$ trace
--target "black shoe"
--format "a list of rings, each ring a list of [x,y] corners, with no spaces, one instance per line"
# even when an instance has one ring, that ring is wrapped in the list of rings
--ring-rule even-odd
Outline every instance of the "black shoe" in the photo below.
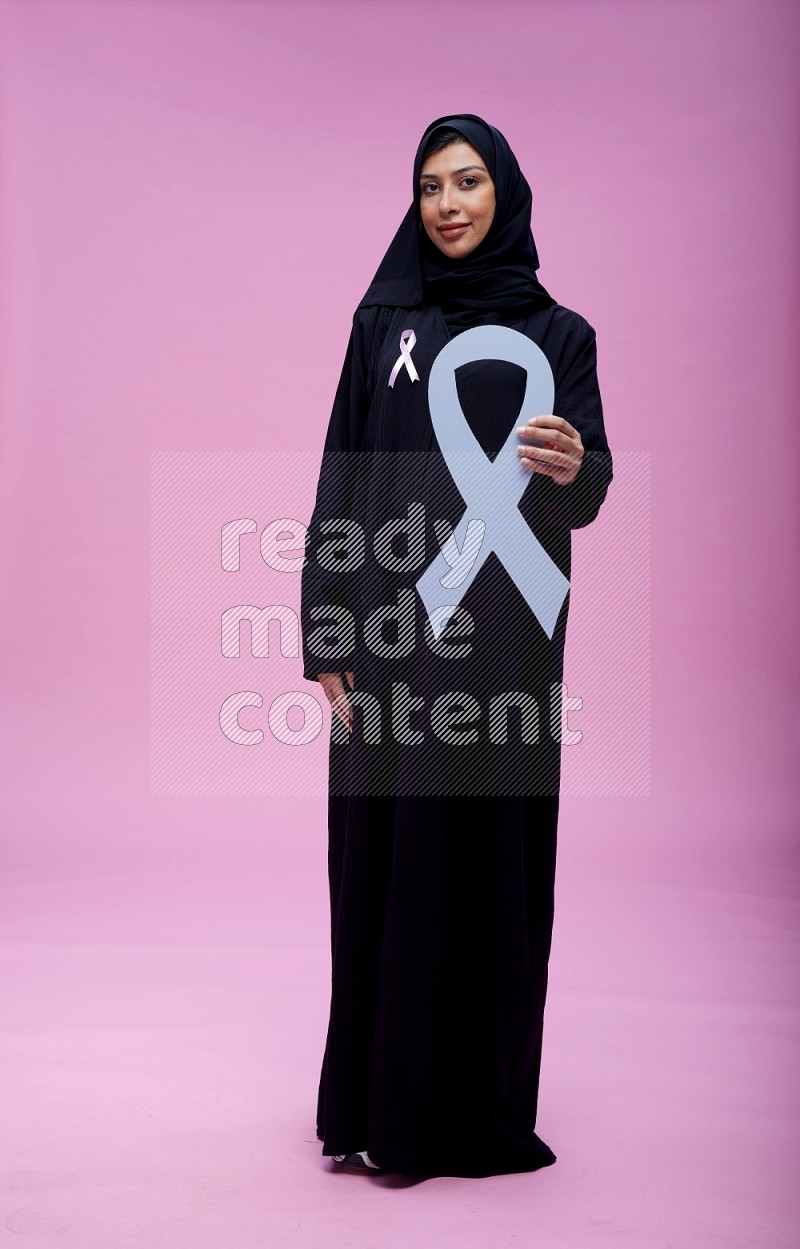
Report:
[[[354,1173],[365,1173],[376,1174],[384,1172],[382,1168],[368,1160],[368,1151],[362,1151],[343,1155],[333,1155],[332,1158],[338,1169]]]

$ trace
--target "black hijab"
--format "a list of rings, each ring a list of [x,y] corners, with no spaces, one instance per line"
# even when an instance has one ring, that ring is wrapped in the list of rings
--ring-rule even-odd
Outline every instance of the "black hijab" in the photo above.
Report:
[[[438,118],[428,126],[418,146],[414,162],[412,202],[358,307],[374,305],[411,306],[423,302],[439,303],[451,332],[481,323],[485,318],[496,321],[521,317],[528,311],[557,303],[534,276],[540,264],[531,230],[532,192],[504,135],[474,114],[454,114]],[[495,186],[496,208],[489,230],[475,249],[463,258],[445,256],[430,240],[422,224],[419,206],[422,154],[434,131],[446,127],[456,129],[482,155]]]

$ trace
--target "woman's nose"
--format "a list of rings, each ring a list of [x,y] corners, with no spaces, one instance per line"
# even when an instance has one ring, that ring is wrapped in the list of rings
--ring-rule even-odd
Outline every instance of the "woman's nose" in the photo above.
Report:
[[[447,214],[452,209],[458,207],[456,200],[457,198],[453,192],[443,191],[440,203],[440,208],[443,214]]]

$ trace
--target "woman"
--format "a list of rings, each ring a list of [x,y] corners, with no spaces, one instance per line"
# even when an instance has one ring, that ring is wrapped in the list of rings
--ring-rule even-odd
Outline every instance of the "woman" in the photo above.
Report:
[[[440,117],[427,128],[415,154],[412,203],[356,311],[327,435],[302,581],[304,677],[320,682],[332,705],[328,823],[332,972],[330,1016],[317,1103],[317,1131],[325,1154],[347,1169],[427,1175],[481,1176],[538,1169],[556,1160],[535,1129],[552,924],[560,775],[560,712],[572,531],[596,517],[613,475],[597,379],[595,331],[582,316],[557,304],[536,279],[538,259],[530,227],[531,190],[503,134],[473,114]],[[481,462],[482,498],[471,497],[449,439],[465,421]],[[438,619],[424,597],[422,575],[437,558],[448,560],[451,604]],[[490,542],[487,518],[516,507],[527,522],[510,543]],[[506,343],[520,349],[537,381],[504,354]],[[542,581],[554,587],[549,615],[535,599]],[[442,400],[441,378],[450,368],[458,399]],[[482,550],[463,541],[469,511]],[[524,585],[532,560],[542,576]],[[492,337],[488,325],[516,332]]]

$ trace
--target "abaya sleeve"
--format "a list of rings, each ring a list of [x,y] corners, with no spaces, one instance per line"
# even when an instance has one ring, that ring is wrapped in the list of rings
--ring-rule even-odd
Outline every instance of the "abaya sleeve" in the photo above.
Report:
[[[573,342],[565,350],[562,364],[557,369],[555,380],[554,412],[571,423],[580,433],[585,453],[575,479],[567,485],[561,484],[545,474],[533,473],[534,481],[524,497],[524,505],[531,506],[534,515],[544,515],[551,526],[570,529],[584,527],[596,518],[613,477],[613,461],[606,437],[597,372],[596,331],[584,318],[580,318],[578,331]]]
[[[306,557],[301,579],[301,621],[303,641],[304,678],[317,681],[319,672],[353,670],[354,638],[346,621],[349,610],[348,564],[353,565],[358,554],[352,542],[345,540],[345,527],[337,522],[351,520],[353,498],[364,430],[373,387],[371,372],[376,323],[381,310],[378,306],[356,309],[326,434],[314,508],[307,532]]]

